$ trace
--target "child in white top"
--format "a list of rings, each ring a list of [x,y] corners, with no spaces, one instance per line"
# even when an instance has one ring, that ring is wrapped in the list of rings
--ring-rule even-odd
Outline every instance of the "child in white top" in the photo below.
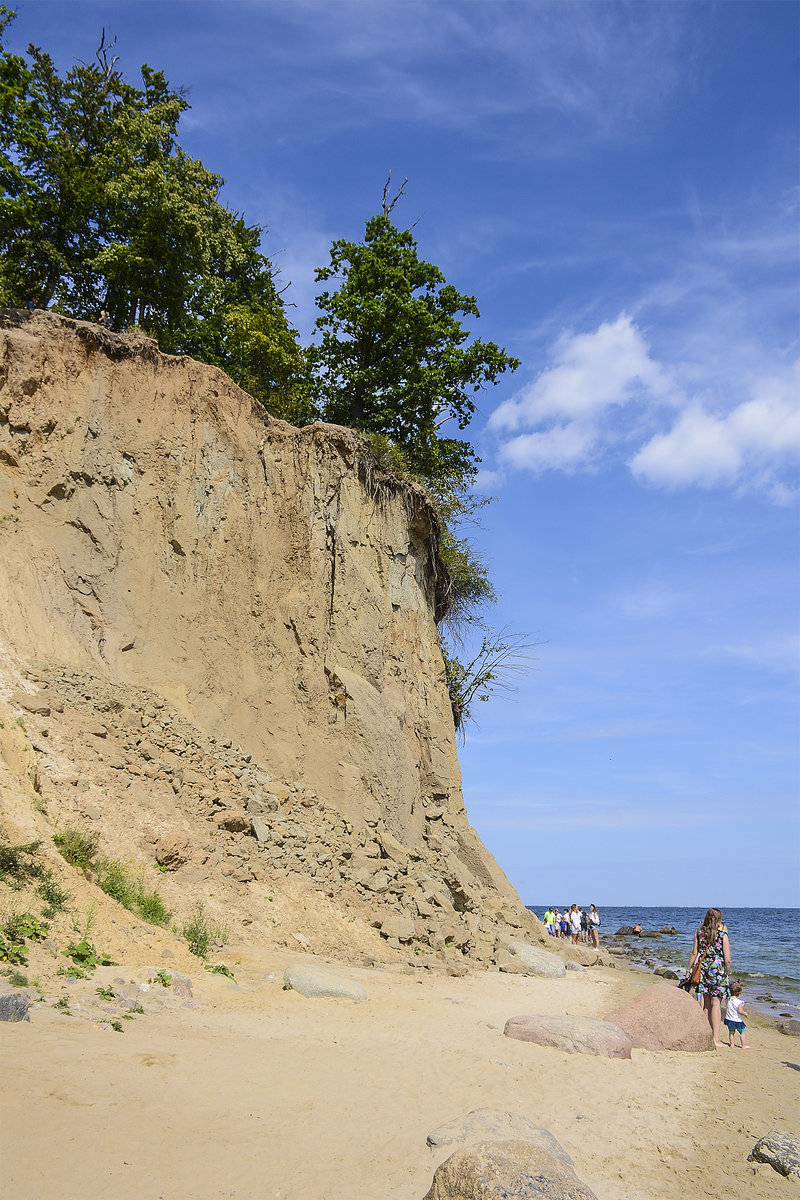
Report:
[[[745,1024],[742,1018],[745,1014],[745,1004],[741,997],[742,986],[738,980],[732,982],[730,986],[731,995],[727,1005],[725,1020],[729,1033],[729,1048],[733,1048],[735,1034],[738,1030],[740,1036],[741,1048],[748,1049],[745,1039]]]

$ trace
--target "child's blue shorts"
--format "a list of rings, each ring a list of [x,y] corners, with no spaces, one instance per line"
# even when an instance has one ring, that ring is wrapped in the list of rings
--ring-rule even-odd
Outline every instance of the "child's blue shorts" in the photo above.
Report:
[[[746,1027],[744,1022],[725,1019],[725,1024],[730,1032],[732,1033],[736,1032],[743,1033]]]

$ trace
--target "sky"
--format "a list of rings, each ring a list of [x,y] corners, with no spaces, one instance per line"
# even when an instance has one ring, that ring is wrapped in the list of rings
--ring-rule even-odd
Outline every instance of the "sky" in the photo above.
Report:
[[[798,254],[800,5],[780,0],[624,0],[228,0],[221,2],[22,0],[8,43],[20,52],[30,40],[49,50],[61,67],[92,58],[102,26],[118,38],[119,65],[132,80],[143,61],[189,90],[180,143],[225,178],[224,203],[266,228],[262,246],[280,268],[291,319],[307,343],[316,319],[314,268],[326,264],[333,238],[361,239],[365,221],[378,210],[387,173],[406,188],[392,215],[460,291],[476,296],[482,314],[473,331],[523,360],[519,370],[482,394],[468,435],[482,457],[481,488],[494,498],[473,537],[500,595],[490,621],[538,643],[515,694],[483,704],[460,752],[468,817],[528,904],[800,906],[800,544],[800,318]]]

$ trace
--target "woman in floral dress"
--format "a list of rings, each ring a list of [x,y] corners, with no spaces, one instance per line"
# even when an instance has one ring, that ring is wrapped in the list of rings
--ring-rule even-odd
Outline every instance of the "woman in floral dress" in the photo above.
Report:
[[[720,909],[709,908],[700,927],[695,934],[688,969],[690,976],[699,957],[701,961],[701,973],[697,990],[712,1031],[715,1047],[723,1046],[720,1037],[722,1000],[729,995],[729,974],[731,962],[728,934]]]

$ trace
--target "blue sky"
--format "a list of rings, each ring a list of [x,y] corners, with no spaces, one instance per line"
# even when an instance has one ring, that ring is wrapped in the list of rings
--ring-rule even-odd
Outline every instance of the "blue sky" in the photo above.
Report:
[[[132,77],[143,60],[191,90],[181,137],[186,149],[226,177],[225,202],[268,228],[264,246],[281,267],[294,322],[307,340],[315,317],[313,273],[336,236],[358,239],[378,205],[387,171],[409,184],[393,215],[414,228],[421,254],[480,303],[478,333],[524,360],[521,369],[485,394],[469,435],[483,457],[485,489],[496,498],[476,536],[501,595],[493,623],[535,635],[536,661],[513,698],[483,705],[461,755],[469,817],[528,903],[800,905],[798,461],[800,457],[798,253],[798,4],[785,2],[461,0],[97,3],[24,0],[10,43],[41,43],[62,64],[91,57],[102,25],[117,35],[120,64]]]

